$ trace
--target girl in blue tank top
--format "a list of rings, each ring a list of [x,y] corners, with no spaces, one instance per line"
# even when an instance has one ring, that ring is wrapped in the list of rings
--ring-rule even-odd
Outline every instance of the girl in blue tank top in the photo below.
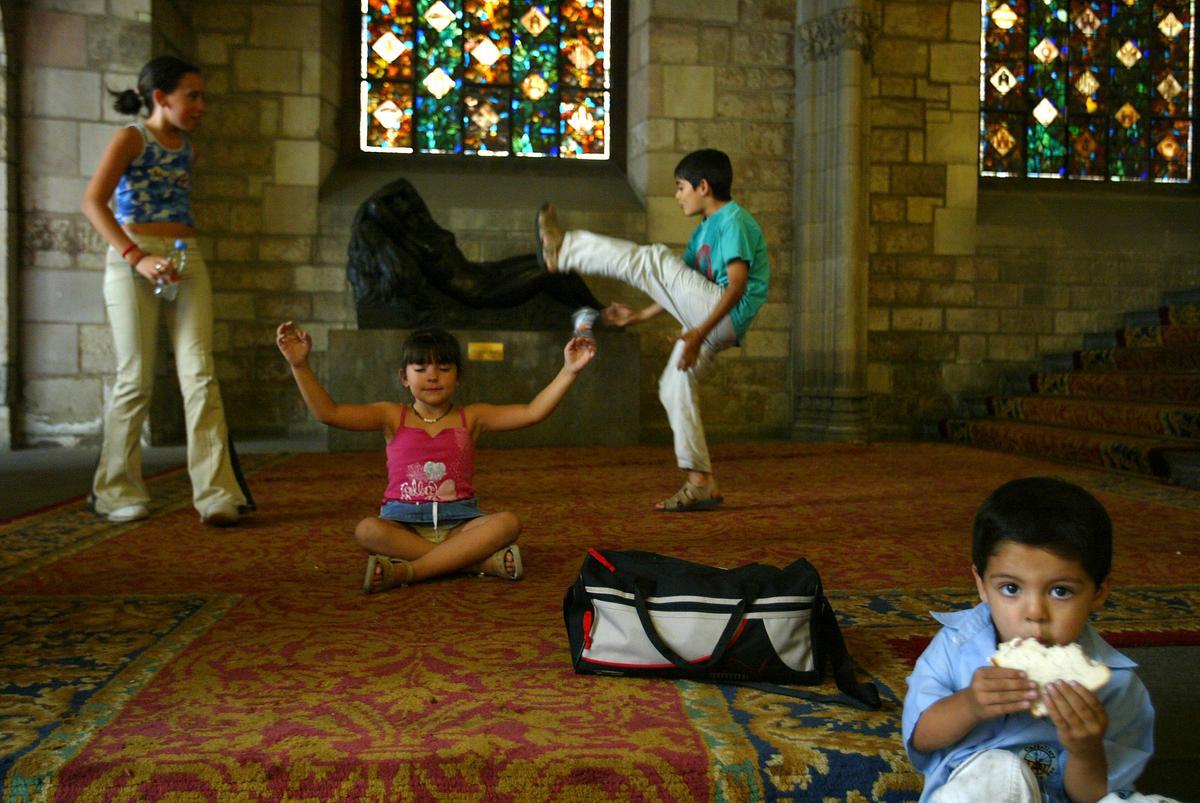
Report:
[[[193,504],[204,523],[217,526],[233,525],[254,504],[235,466],[212,356],[213,315],[210,279],[196,236],[190,197],[195,152],[190,138],[206,110],[204,82],[196,66],[167,55],[148,62],[139,73],[138,88],[114,94],[116,111],[136,116],[144,107],[148,115],[115,133],[85,191],[82,210],[108,245],[103,288],[105,303],[113,334],[117,373],[104,419],[102,448],[90,496],[92,510],[114,522],[128,522],[148,517],[150,498],[141,474],[140,433],[148,411],[160,315],[173,320],[174,354],[186,411],[189,473],[193,488]],[[184,272],[166,256],[178,240],[188,244],[188,262]],[[154,290],[171,284],[175,291],[158,295]],[[115,195],[116,213],[108,205]]]

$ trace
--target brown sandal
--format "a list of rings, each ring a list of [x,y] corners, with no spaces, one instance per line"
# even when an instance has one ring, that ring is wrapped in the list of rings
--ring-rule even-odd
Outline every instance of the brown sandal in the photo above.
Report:
[[[663,512],[687,512],[715,508],[723,503],[723,496],[715,492],[715,482],[704,486],[697,485],[687,480],[681,488],[672,496],[663,501],[656,509]]]
[[[408,561],[383,555],[372,554],[368,557],[366,573],[364,578],[363,589],[364,593],[371,594],[410,584],[414,574],[412,566]],[[379,567],[379,583],[375,583],[375,569]]]
[[[498,550],[476,566],[474,570],[481,576],[489,575],[511,580],[519,580],[523,575],[523,566],[519,546],[513,544]],[[512,553],[513,563],[513,573],[509,574],[505,568],[505,557],[507,553]]]

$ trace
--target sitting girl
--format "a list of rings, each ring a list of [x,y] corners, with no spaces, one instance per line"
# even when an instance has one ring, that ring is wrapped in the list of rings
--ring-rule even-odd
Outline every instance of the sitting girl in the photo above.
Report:
[[[277,327],[277,345],[288,362],[306,405],[322,423],[353,431],[383,431],[387,442],[388,485],[378,517],[364,519],[356,526],[355,539],[369,555],[363,591],[372,593],[465,569],[517,581],[523,573],[520,551],[516,544],[521,522],[510,512],[485,514],[478,508],[471,483],[474,471],[475,441],[482,432],[514,430],[536,424],[549,416],[595,353],[594,340],[575,336],[564,348],[564,366],[553,380],[527,404],[497,405],[478,403],[459,406],[452,401],[462,374],[461,348],[454,337],[442,329],[415,330],[403,345],[403,383],[413,395],[412,405],[383,401],[370,404],[338,404],[322,387],[308,363],[312,337],[289,321]]]

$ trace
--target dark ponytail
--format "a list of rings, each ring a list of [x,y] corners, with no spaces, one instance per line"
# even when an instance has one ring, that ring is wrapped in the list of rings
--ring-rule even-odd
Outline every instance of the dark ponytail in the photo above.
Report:
[[[121,91],[108,90],[114,97],[113,109],[122,114],[129,115],[137,114],[144,105],[149,114],[154,108],[153,93],[156,89],[168,93],[175,90],[185,75],[200,72],[196,66],[173,56],[161,56],[153,59],[145,64],[138,76],[137,89],[128,89]]]
[[[125,115],[134,115],[138,113],[143,105],[141,97],[135,89],[127,89],[119,92],[108,90],[114,97],[113,108],[118,112]]]

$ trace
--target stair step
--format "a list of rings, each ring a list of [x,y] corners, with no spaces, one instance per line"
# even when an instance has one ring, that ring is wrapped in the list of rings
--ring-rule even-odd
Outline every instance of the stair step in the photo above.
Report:
[[[943,422],[943,432],[948,440],[968,445],[1048,459],[1087,464],[1111,469],[1134,472],[1150,476],[1166,477],[1168,472],[1165,456],[1167,452],[1180,453],[1188,450],[1178,442],[1055,426],[989,419],[948,419]]]
[[[1149,347],[1130,349],[1113,349],[1090,351],[1085,350],[1076,353],[1075,365],[1081,370],[1090,371],[1200,371],[1200,346],[1181,346],[1179,347]]]
[[[1036,372],[1031,378],[1031,388],[1038,394],[1047,395],[1108,398],[1171,403],[1200,404],[1200,375],[1187,373],[1140,372],[1136,373],[1092,372],[1075,371],[1071,372]]]
[[[1174,484],[1194,489],[1200,489],[1200,452],[1163,450],[1162,458],[1166,465],[1168,481]]]
[[[1164,294],[1163,298],[1164,304],[1170,306],[1174,305],[1195,304],[1200,304],[1200,288],[1186,290],[1169,292]]]
[[[1043,395],[1010,397],[1000,396],[988,398],[988,409],[991,415],[999,419],[1129,434],[1144,437],[1196,439],[1195,447],[1200,448],[1200,405],[1158,404],[1145,402]]]
[[[1122,320],[1124,327],[1152,325],[1162,323],[1163,319],[1159,310],[1154,310],[1130,312],[1125,313]]]
[[[1050,372],[1055,373],[1072,371],[1075,367],[1075,353],[1060,353],[1044,355],[1041,360],[1041,367],[1044,372]]]
[[[1171,347],[1200,345],[1200,324],[1158,324],[1148,326],[1128,327],[1118,332],[1120,342],[1123,347],[1132,348],[1173,346]]]
[[[1082,343],[1084,350],[1099,350],[1116,348],[1122,345],[1118,332],[1099,332],[1084,335]]]
[[[961,399],[958,412],[961,417],[976,418],[992,416],[990,403],[991,397],[971,397]]]
[[[1183,304],[1173,304],[1160,309],[1160,319],[1163,323],[1187,325],[1200,324],[1200,303],[1187,303]]]

